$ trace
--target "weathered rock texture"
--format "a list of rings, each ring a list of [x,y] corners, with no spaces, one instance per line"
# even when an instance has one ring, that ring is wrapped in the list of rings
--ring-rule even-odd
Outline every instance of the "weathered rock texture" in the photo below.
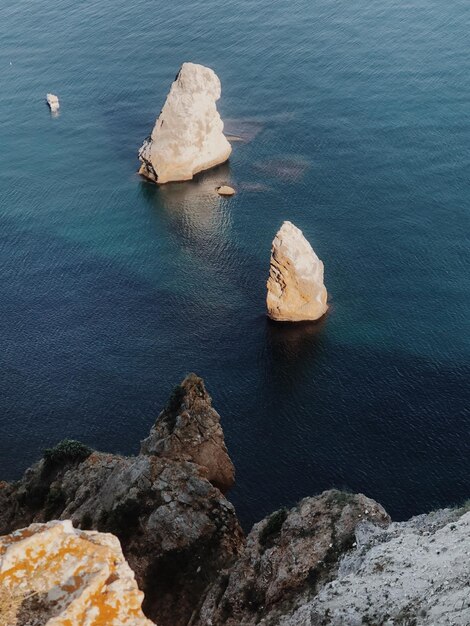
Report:
[[[30,626],[42,624],[49,626],[68,626],[81,624],[89,626],[153,626],[143,614],[141,608],[143,593],[139,591],[132,571],[124,559],[119,542],[114,535],[76,530],[69,521],[33,525],[0,538],[0,626]]]
[[[221,94],[221,83],[212,69],[197,64],[184,63],[171,87],[170,91],[150,137],[144,142],[139,152],[139,158],[142,164],[139,173],[158,183],[189,180],[197,173],[225,162],[230,157],[231,147],[223,133],[223,123],[215,105]]]
[[[145,592],[144,612],[161,626],[183,626],[187,623],[207,584],[236,557],[243,542],[243,536],[233,507],[212,483],[228,486],[233,477],[233,469],[225,447],[218,414],[211,408],[210,399],[200,378],[191,374],[178,388],[142,448],[142,453],[134,458],[91,451],[77,442],[66,442],[51,450],[16,483],[0,483],[0,535],[36,522],[43,522],[53,519],[70,519],[76,527],[115,533],[120,538],[124,554],[135,574],[140,588]]]
[[[467,626],[470,622],[470,507],[442,510],[413,518],[407,522],[392,523],[382,507],[364,496],[329,490],[317,497],[304,499],[291,511],[281,510],[255,525],[248,536],[242,554],[232,567],[223,572],[209,589],[193,624],[199,626],[383,626]]]
[[[469,626],[470,618],[470,514],[461,510],[445,510],[414,518],[407,522],[393,524],[383,531],[367,524],[360,525],[356,531],[357,549],[346,555],[341,562],[337,578],[328,584],[312,599],[304,598],[303,606],[287,614],[277,622],[276,626],[361,626],[365,625],[382,626]]]
[[[219,418],[200,378],[191,374],[179,385],[142,446],[139,456],[129,458],[96,452],[77,442],[66,441],[51,450],[16,483],[0,483],[0,534],[52,519],[70,520],[76,528],[112,532],[120,539],[125,556],[145,596],[143,611],[161,626],[425,626],[468,625],[470,621],[470,508],[443,510],[393,525],[383,507],[367,497],[333,490],[304,500],[290,510],[280,510],[255,525],[245,541],[232,506],[220,492],[233,483],[233,468],[225,446]],[[69,523],[34,527],[0,541],[0,626],[20,626],[90,624],[146,624],[140,610],[141,597],[113,536],[74,531]],[[51,588],[53,597],[61,597],[55,617],[50,612]],[[99,621],[88,621],[80,615],[65,619],[75,609]],[[65,560],[65,543],[73,559]],[[128,622],[125,611],[134,611],[134,617]]]
[[[299,321],[316,320],[323,316],[327,310],[327,291],[323,282],[324,266],[300,230],[289,221],[285,221],[273,240],[272,246],[269,277],[267,283],[267,306],[268,314],[273,320],[294,322]]]
[[[391,519],[381,506],[362,495],[352,495],[337,491],[328,491],[317,497],[306,498],[290,511],[280,510],[256,525],[248,536],[241,556],[231,569],[223,573],[207,594],[196,623],[200,626],[210,624],[232,626],[262,624],[278,625],[281,615],[294,611],[297,606],[333,578],[338,568],[340,558],[354,546],[356,526],[365,520],[380,526],[387,526]]]
[[[235,473],[233,465],[226,448],[219,415],[211,406],[211,399],[206,390],[202,379],[193,374],[187,377],[182,385],[176,387],[166,407],[159,416],[148,437],[142,443],[141,452],[167,458],[191,461],[207,469],[207,479],[224,493],[233,486]]]

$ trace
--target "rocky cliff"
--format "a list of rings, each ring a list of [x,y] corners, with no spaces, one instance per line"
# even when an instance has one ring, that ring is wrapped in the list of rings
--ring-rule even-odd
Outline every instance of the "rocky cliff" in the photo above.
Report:
[[[208,583],[238,555],[243,541],[243,536],[232,505],[215,485],[227,488],[233,480],[233,467],[227,453],[218,415],[212,408],[210,398],[201,379],[190,374],[175,390],[147,440],[143,442],[142,453],[135,457],[127,457],[91,451],[78,442],[63,442],[51,450],[16,483],[0,483],[0,535],[33,523],[56,519],[71,520],[75,527],[113,533],[120,539],[125,557],[135,573],[139,586],[145,593],[144,609],[147,615],[161,626],[181,626],[186,624]]]
[[[16,483],[0,483],[0,535],[53,519],[71,520],[74,527],[115,533],[141,590],[145,591],[144,614],[161,626],[360,626],[423,626],[470,623],[470,507],[455,508],[413,518],[409,522],[392,523],[384,508],[366,496],[332,490],[315,497],[305,498],[290,510],[282,509],[264,519],[244,538],[233,508],[222,493],[232,485],[235,474],[224,441],[220,420],[201,379],[190,374],[175,390],[135,458],[94,452],[77,442],[66,441],[51,450]],[[69,523],[62,529],[77,540],[103,545],[98,535],[74,531]],[[125,594],[129,594],[129,606],[138,607],[140,597],[129,577],[123,576]],[[25,621],[16,623],[31,626],[34,622]]]
[[[406,522],[392,523],[382,507],[364,496],[329,490],[317,497],[303,499],[294,509],[279,511],[254,526],[237,561],[220,575],[208,590],[195,623],[199,626],[365,626],[437,626],[470,624],[470,510],[466,507],[444,510],[416,517]]]

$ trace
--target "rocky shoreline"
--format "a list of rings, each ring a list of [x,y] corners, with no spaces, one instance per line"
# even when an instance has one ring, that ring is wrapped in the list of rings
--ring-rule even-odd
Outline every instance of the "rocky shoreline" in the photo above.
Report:
[[[245,538],[233,506],[224,495],[234,482],[234,469],[226,447],[219,416],[201,378],[192,373],[176,389],[134,458],[93,451],[79,442],[67,441],[46,452],[16,483],[0,483],[0,535],[9,535],[23,528],[56,520],[70,520],[76,529],[115,534],[140,589],[144,592],[143,611],[148,618],[160,626],[230,626],[263,624],[269,626],[371,625],[470,624],[470,513],[465,507],[445,510],[414,518],[407,522],[393,523],[382,506],[363,495],[332,490],[302,500],[293,509],[277,511],[257,524]],[[8,581],[8,570],[0,548],[0,581]],[[131,618],[118,623],[139,623]]]

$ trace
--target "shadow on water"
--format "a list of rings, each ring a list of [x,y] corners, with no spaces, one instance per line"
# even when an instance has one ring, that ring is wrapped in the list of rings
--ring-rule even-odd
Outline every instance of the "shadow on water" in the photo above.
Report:
[[[404,519],[416,513],[463,501],[470,491],[470,463],[468,451],[470,419],[468,382],[470,370],[467,365],[459,363],[438,366],[418,357],[398,351],[385,356],[377,347],[351,346],[334,342],[319,328],[315,330],[274,328],[267,324],[266,357],[263,361],[263,379],[244,400],[250,406],[238,426],[246,431],[243,445],[251,448],[251,461],[246,465],[246,449],[234,449],[233,454],[238,473],[236,486],[231,497],[240,512],[245,527],[249,527],[255,518],[249,514],[255,508],[259,511],[258,518],[284,505],[292,505],[302,498],[332,487],[345,488],[365,493],[381,502],[395,519]],[[232,445],[240,445],[231,432]],[[243,400],[238,408],[243,413]]]

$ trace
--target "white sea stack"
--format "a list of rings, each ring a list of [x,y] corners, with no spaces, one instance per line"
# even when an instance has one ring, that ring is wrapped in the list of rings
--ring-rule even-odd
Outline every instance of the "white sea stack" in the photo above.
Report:
[[[223,123],[215,105],[221,94],[221,83],[215,72],[209,68],[193,63],[184,63],[171,87],[165,103],[149,138],[145,140],[139,152],[139,158],[142,164],[138,173],[158,183],[189,180],[197,173],[225,162],[231,153],[231,147],[223,132]]]
[[[53,94],[47,92],[46,96],[46,100],[49,107],[52,113],[53,112],[54,113],[58,111],[60,105],[59,104],[59,100],[57,96]]]
[[[316,320],[323,316],[327,310],[327,291],[323,282],[324,268],[322,261],[318,258],[308,241],[304,237],[302,231],[290,222],[285,221],[273,240],[271,254],[269,277],[267,283],[267,308],[269,317],[274,320],[295,322],[297,321]]]
[[[119,540],[111,534],[73,529],[71,520],[32,525],[0,538],[0,624],[7,626],[23,624],[43,624],[49,626],[85,625],[90,626],[152,626],[152,622],[143,615],[141,608],[143,594],[138,588],[132,571],[123,556]]]

